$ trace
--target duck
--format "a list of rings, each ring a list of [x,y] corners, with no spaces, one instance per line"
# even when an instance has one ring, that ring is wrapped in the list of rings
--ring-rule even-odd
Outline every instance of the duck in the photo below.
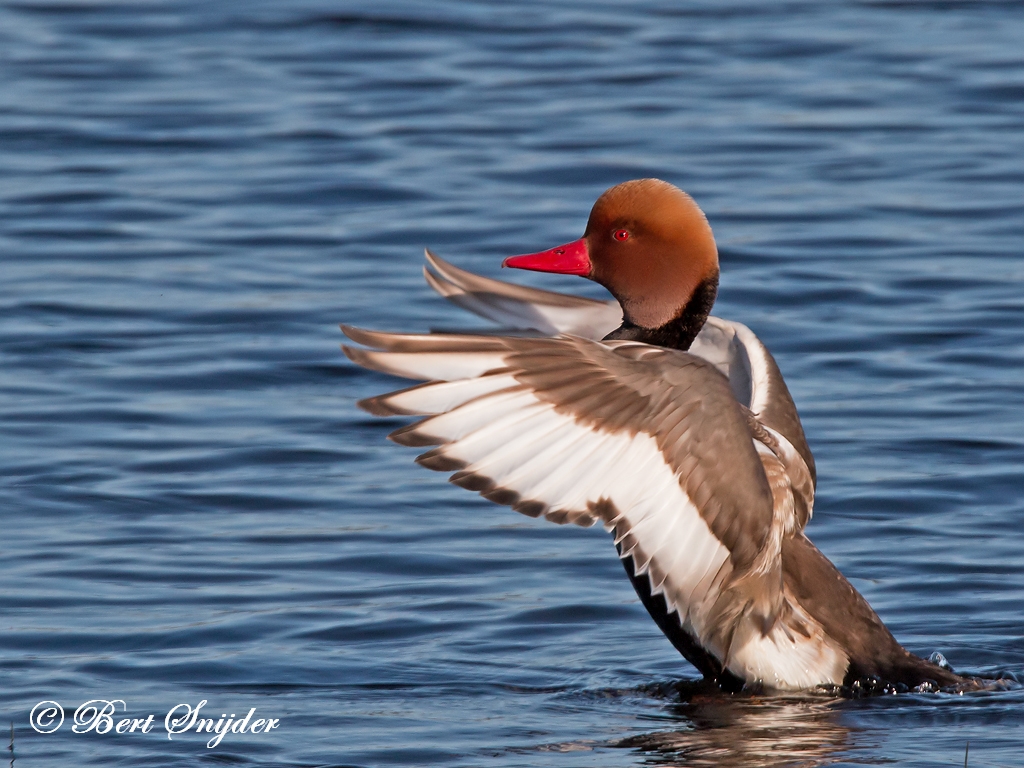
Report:
[[[397,444],[428,449],[415,460],[428,469],[449,473],[453,483],[525,515],[561,524],[600,525],[607,531],[639,599],[671,644],[709,681],[725,691],[785,691],[866,686],[886,690],[936,690],[966,683],[945,664],[921,658],[904,649],[857,590],[810,540],[804,530],[812,517],[816,485],[815,463],[794,402],[775,359],[748,326],[710,315],[717,294],[720,270],[716,242],[706,216],[689,194],[661,179],[637,179],[610,187],[594,203],[582,238],[544,251],[505,258],[502,267],[580,276],[601,284],[613,297],[604,301],[511,284],[462,270],[428,251],[424,275],[430,287],[449,301],[499,325],[499,331],[413,334],[375,331],[344,325],[347,358],[364,368],[422,383],[359,401],[358,406],[373,415],[417,418],[388,435]]]

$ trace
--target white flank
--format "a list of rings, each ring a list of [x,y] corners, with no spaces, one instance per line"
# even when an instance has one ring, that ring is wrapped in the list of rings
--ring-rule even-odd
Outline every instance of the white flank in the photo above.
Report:
[[[733,641],[732,652],[727,667],[745,680],[757,680],[769,687],[780,690],[796,690],[812,688],[818,685],[841,685],[850,661],[843,651],[826,640],[820,626],[804,613],[795,601],[789,600],[794,612],[806,625],[815,628],[810,639],[797,632],[789,630],[780,622],[765,636],[749,622],[741,622]]]

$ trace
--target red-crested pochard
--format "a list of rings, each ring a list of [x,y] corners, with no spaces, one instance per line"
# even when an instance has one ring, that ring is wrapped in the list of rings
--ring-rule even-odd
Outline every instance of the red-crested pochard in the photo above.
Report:
[[[348,337],[364,347],[344,347],[346,355],[364,367],[426,383],[359,402],[370,414],[427,416],[390,436],[404,446],[435,446],[417,459],[428,468],[452,473],[451,481],[529,516],[588,526],[598,522],[611,532],[622,563],[645,607],[678,651],[706,676],[730,691],[745,686],[786,690],[853,684],[863,678],[909,688],[964,684],[963,678],[902,648],[860,594],[803,533],[813,509],[816,469],[793,401],[771,353],[745,325],[709,316],[717,291],[719,267],[715,241],[705,215],[688,195],[664,181],[644,178],[611,187],[594,204],[583,238],[548,251],[505,259],[504,266],[585,276],[606,287],[617,301],[603,302],[511,285],[462,271],[427,252],[426,281],[446,299],[515,331],[509,335],[395,334],[342,327]]]

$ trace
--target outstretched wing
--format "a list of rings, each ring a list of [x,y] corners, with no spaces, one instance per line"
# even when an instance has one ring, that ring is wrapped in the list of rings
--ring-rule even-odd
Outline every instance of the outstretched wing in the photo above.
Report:
[[[766,469],[780,481],[791,485],[796,527],[802,529],[813,512],[815,467],[794,403],[775,360],[753,332],[743,324],[710,316],[690,348],[691,353],[712,363],[729,381],[737,401],[749,409],[760,424],[759,434],[779,458],[779,466]],[[535,331],[548,335],[568,334],[599,340],[621,325],[622,309],[615,301],[606,302],[520,286],[476,275],[446,262],[428,249],[426,255],[429,267],[423,267],[426,280],[438,293],[462,308],[509,328]]]
[[[822,641],[820,629],[784,598],[781,573],[781,539],[791,524],[781,517],[762,455],[765,445],[752,437],[757,420],[737,402],[727,378],[713,364],[695,355],[631,342],[602,343],[578,337],[536,338],[386,334],[344,327],[349,338],[371,349],[345,347],[346,354],[360,366],[429,383],[363,401],[360,405],[375,415],[414,414],[428,417],[391,434],[395,441],[406,445],[437,446],[417,459],[428,468],[453,472],[452,481],[528,515],[584,525],[600,522],[613,533],[623,558],[632,558],[634,574],[648,577],[653,595],[662,595],[684,629],[740,677],[778,684],[780,673],[772,666],[775,655],[815,676],[810,685],[820,682],[822,665],[841,679],[846,660]]]

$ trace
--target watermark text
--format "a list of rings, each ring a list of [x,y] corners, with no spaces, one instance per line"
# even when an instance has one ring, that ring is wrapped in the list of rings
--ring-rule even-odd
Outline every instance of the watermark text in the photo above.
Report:
[[[184,734],[193,733],[209,736],[206,744],[207,748],[216,748],[228,734],[266,734],[280,727],[280,718],[258,717],[256,708],[251,708],[240,718],[234,713],[221,713],[219,718],[209,710],[203,711],[208,703],[205,699],[194,705],[183,703],[170,708],[162,719],[163,730],[169,740]],[[151,714],[139,717],[129,716],[127,703],[121,699],[93,699],[83,703],[74,710],[71,729],[75,734],[93,733],[121,735],[152,732],[159,721],[157,715]],[[56,733],[65,723],[65,710],[57,701],[41,701],[32,708],[29,718],[31,727],[40,734]]]

